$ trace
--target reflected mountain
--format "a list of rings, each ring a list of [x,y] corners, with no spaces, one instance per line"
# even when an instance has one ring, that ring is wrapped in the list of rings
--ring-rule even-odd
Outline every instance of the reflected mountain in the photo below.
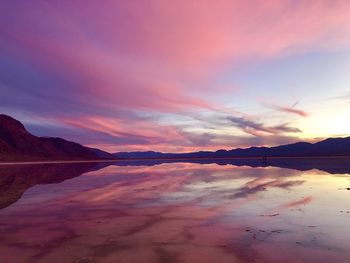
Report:
[[[77,177],[84,173],[100,169],[105,167],[109,164],[95,163],[61,163],[59,164],[43,164],[21,165],[9,165],[0,166],[0,209],[5,208],[20,199],[24,192],[28,189],[39,184],[56,184],[72,178]]]
[[[202,159],[159,159],[118,161],[113,165],[122,166],[152,166],[164,163],[176,163],[183,162],[187,163],[208,164],[214,163],[220,165],[246,166],[254,168],[259,167],[274,167],[298,170],[299,171],[305,171],[315,169],[332,174],[350,174],[350,157],[336,157],[332,158],[241,158],[233,159],[235,158],[219,159],[214,158]]]
[[[350,158],[282,158],[250,159],[246,159],[174,159],[168,160],[164,159],[156,160],[138,160],[120,161],[113,163],[96,163],[92,162],[84,163],[67,163],[45,164],[11,165],[6,165],[0,166],[0,209],[7,207],[18,200],[27,189],[39,184],[53,184],[60,183],[68,179],[74,178],[91,171],[96,171],[111,165],[120,167],[133,166],[156,166],[161,164],[172,163],[214,164],[222,166],[234,166],[241,167],[245,166],[253,168],[266,167],[274,167],[283,168],[301,171],[305,171],[315,169],[326,172],[330,174],[350,174]],[[263,189],[267,185],[260,185],[255,188],[244,189],[239,193],[235,197],[248,195],[253,192]],[[278,185],[273,185],[276,187],[283,187]]]

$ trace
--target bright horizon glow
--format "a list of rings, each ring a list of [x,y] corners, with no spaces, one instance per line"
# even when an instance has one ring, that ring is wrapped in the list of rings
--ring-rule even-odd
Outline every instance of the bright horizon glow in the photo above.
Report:
[[[40,136],[56,136],[112,152],[150,150],[168,152],[180,152],[225,149],[253,146],[270,146],[301,141],[313,141],[325,138],[350,136],[350,126],[347,122],[350,112],[350,2],[342,0],[310,1],[200,1],[186,1],[166,2],[161,0],[143,1],[40,1],[13,1],[0,2],[0,112],[13,116],[23,122],[33,134]]]

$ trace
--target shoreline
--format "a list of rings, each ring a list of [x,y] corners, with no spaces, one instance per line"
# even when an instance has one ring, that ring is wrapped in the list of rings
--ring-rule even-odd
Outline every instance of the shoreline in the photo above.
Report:
[[[0,166],[3,165],[19,165],[36,164],[52,164],[71,163],[98,163],[102,162],[103,163],[110,162],[114,162],[117,160],[53,160],[51,161],[25,161],[7,162],[1,162],[0,160]]]
[[[184,158],[144,158],[122,159],[116,159],[110,160],[112,159],[98,160],[63,160],[41,161],[18,161],[8,162],[10,161],[2,162],[0,160],[0,166],[11,165],[17,165],[40,164],[52,164],[75,163],[113,163],[118,162],[141,161],[175,161],[198,160],[257,160],[261,159],[262,161],[266,161],[270,159],[345,159],[350,158],[350,156],[277,156],[272,157],[220,157]]]

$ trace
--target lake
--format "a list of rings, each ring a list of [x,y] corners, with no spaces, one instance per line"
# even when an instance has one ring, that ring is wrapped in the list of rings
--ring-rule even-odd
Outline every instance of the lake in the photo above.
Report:
[[[350,160],[277,160],[261,164],[257,161],[229,161],[225,160],[203,161],[192,162],[181,161],[164,163],[160,161],[105,163],[77,163],[14,165],[0,165],[0,262],[8,263],[25,262],[74,262],[81,263],[104,262],[165,262],[246,262],[269,263],[282,262],[286,263],[303,262],[350,262]]]

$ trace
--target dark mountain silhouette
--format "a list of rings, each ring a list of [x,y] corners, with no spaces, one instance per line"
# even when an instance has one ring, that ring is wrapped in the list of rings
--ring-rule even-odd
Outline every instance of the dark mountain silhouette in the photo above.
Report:
[[[114,156],[124,159],[159,159],[170,158],[181,157],[182,155],[183,154],[164,153],[160,152],[148,151],[138,151],[136,152],[120,152],[114,153]]]
[[[117,157],[123,159],[160,159],[193,158],[237,158],[248,157],[252,158],[273,157],[313,157],[336,156],[350,156],[350,137],[344,138],[331,138],[315,143],[300,142],[292,144],[270,147],[253,147],[242,149],[241,148],[229,150],[219,150],[215,152],[207,151],[184,153],[166,153],[147,151],[149,152],[121,152],[113,154]]]
[[[108,159],[114,159],[116,158],[112,155],[103,151],[82,146],[82,145],[59,138],[43,137],[38,137],[31,134],[27,131],[22,123],[9,116],[1,114],[0,117],[0,161],[13,161],[56,160],[85,160]]]

